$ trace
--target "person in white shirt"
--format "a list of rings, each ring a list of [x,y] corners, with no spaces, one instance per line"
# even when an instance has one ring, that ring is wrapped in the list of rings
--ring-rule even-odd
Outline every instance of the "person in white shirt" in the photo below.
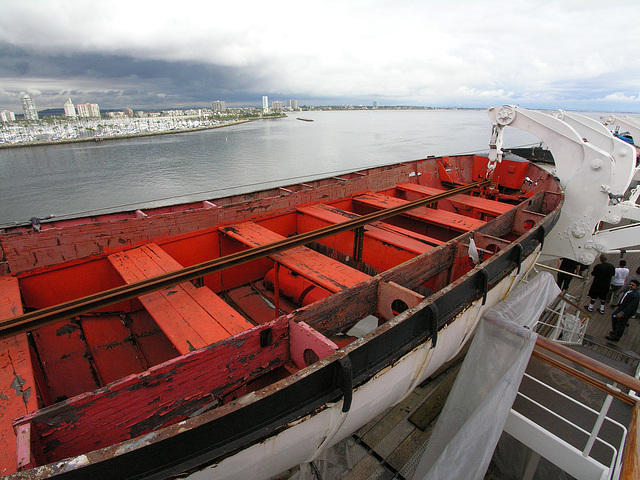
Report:
[[[615,269],[615,273],[611,280],[609,296],[612,305],[618,305],[619,295],[622,291],[621,289],[625,282],[626,277],[629,273],[629,269],[626,266],[626,260],[620,260],[618,268]]]

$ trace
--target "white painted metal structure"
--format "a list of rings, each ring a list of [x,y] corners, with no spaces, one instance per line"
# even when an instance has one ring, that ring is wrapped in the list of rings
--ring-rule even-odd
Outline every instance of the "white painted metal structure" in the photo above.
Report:
[[[542,258],[564,257],[574,259],[584,264],[590,265],[600,253],[636,245],[640,236],[640,224],[622,227],[618,230],[599,231],[601,221],[617,224],[624,218],[640,220],[640,211],[634,203],[621,201],[634,176],[636,159],[635,150],[633,146],[616,138],[608,129],[594,120],[575,114],[560,112],[556,116],[537,111],[522,109],[513,106],[489,107],[489,116],[494,121],[490,159],[492,163],[501,161],[503,128],[508,125],[537,135],[551,151],[555,161],[555,173],[565,191],[565,201],[559,221],[546,239]]]

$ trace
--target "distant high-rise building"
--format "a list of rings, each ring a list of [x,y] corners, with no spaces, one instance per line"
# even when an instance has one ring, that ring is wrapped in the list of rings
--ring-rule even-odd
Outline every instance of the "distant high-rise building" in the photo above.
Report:
[[[1,111],[0,112],[0,121],[4,123],[11,122],[15,121],[15,116],[14,112],[7,110],[3,110]]]
[[[272,109],[275,111],[281,111],[283,107],[283,105],[281,101],[273,101],[272,104]]]
[[[269,111],[268,100],[268,96],[263,96],[262,99],[262,105],[263,113],[268,113]]]
[[[39,120],[38,112],[37,111],[34,100],[26,94],[24,94],[20,97],[22,103],[25,119],[31,121],[35,121]]]
[[[75,118],[76,116],[76,111],[74,105],[71,100],[70,97],[64,105],[64,110],[65,116],[71,118]]]
[[[125,116],[132,117],[134,116],[134,113],[132,109],[130,108],[125,108],[123,111],[123,113]]]
[[[225,101],[224,101],[217,100],[212,102],[212,109],[214,113],[225,112],[226,110],[226,106]]]
[[[79,117],[84,118],[96,117],[100,117],[100,110],[98,104],[87,103],[85,104],[77,104],[77,113]]]
[[[376,109],[378,108],[378,103],[379,102],[375,101],[373,103],[373,108]]]
[[[287,109],[292,110],[297,110],[298,108],[298,104],[297,100],[291,99],[287,101]]]

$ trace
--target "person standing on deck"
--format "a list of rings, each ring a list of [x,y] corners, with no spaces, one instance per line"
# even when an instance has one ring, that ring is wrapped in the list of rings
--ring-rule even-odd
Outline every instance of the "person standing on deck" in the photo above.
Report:
[[[558,267],[562,272],[557,272],[557,284],[560,289],[564,291],[567,291],[573,277],[569,274],[575,274],[580,264],[579,262],[566,258],[562,258]]]
[[[640,292],[638,288],[640,281],[636,280],[630,280],[629,289],[624,295],[620,303],[612,315],[612,330],[605,338],[612,341],[619,341],[622,336],[627,325],[628,320],[634,316],[637,311],[640,300]]]
[[[619,294],[627,276],[629,275],[629,270],[626,266],[626,260],[620,260],[619,267],[615,269],[615,273],[611,281],[610,292],[609,298],[613,306],[618,305]]]
[[[638,267],[635,272],[634,274],[629,274],[625,279],[623,286],[620,291],[620,294],[623,294],[628,290],[630,281],[635,280],[636,280],[640,281],[640,267]]]
[[[590,312],[593,311],[596,300],[600,299],[601,304],[599,310],[600,314],[604,314],[607,295],[609,291],[611,280],[615,273],[615,269],[614,265],[608,262],[608,258],[604,254],[600,254],[600,263],[593,268],[591,275],[594,276],[588,295],[590,302],[586,309]]]

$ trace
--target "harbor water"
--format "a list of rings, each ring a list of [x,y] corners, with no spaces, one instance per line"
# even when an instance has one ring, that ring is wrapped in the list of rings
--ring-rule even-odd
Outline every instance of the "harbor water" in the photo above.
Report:
[[[488,151],[491,126],[486,110],[355,110],[304,112],[304,117],[314,122],[299,121],[295,112],[284,118],[260,120],[222,128],[194,132],[109,141],[4,149],[0,149],[0,226],[25,222],[32,218],[83,216],[209,199],[281,185],[285,185],[363,168],[442,155]],[[529,133],[509,128],[505,134],[505,146],[535,145],[539,141]]]

